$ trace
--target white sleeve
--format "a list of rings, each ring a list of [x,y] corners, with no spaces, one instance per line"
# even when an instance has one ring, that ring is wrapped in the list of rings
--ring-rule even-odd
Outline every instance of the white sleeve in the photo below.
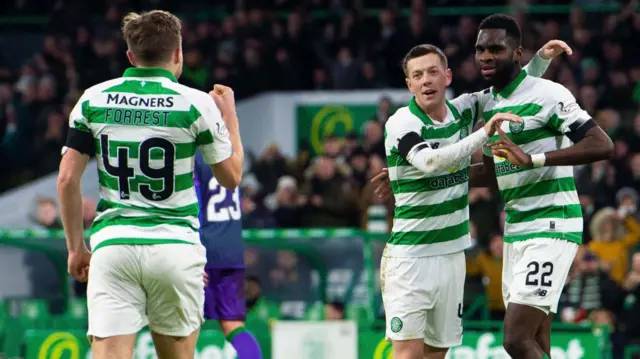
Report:
[[[479,118],[480,98],[482,94],[482,91],[478,92],[470,93],[464,93],[451,100],[450,103],[457,109],[460,114],[463,124],[467,125],[470,124],[472,129],[477,123]]]
[[[450,168],[454,167],[460,162],[470,157],[475,151],[488,142],[489,137],[483,127],[469,136],[452,145],[437,149],[432,149],[425,143],[415,145],[409,152],[407,159],[412,165],[427,174],[440,173]]]
[[[584,110],[580,106],[571,92],[562,85],[556,84],[553,94],[554,107],[549,116],[547,123],[547,126],[563,134],[566,134],[579,128],[592,117]]]
[[[548,68],[552,60],[550,58],[549,60],[543,59],[537,52],[534,56],[530,61],[524,68],[527,74],[534,77],[542,77]]]
[[[231,156],[233,152],[231,141],[225,123],[222,119],[221,114],[213,100],[206,94],[198,97],[197,109],[200,115],[195,124],[195,135],[196,143],[204,159],[207,164],[214,164],[222,162]]]

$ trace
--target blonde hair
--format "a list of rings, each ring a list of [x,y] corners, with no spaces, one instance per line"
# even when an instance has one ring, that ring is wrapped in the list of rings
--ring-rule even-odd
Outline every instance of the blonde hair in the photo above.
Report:
[[[159,65],[170,61],[173,52],[181,46],[181,37],[182,25],[180,20],[174,15],[166,11],[158,10],[148,11],[150,12],[139,13],[131,12],[124,17],[122,23],[122,33],[129,50],[133,53],[134,57],[145,65]]]

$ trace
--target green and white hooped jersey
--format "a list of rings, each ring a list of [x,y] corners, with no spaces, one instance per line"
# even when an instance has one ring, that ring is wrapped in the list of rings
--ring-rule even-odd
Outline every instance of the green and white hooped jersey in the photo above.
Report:
[[[86,90],[70,114],[70,127],[89,132],[94,136],[100,186],[100,198],[95,219],[90,232],[91,246],[93,250],[106,245],[125,244],[199,243],[199,207],[194,187],[193,176],[195,152],[199,149],[207,163],[214,164],[227,159],[232,153],[232,147],[226,127],[214,102],[206,93],[181,85],[169,71],[156,68],[129,68],[122,77],[101,83]]]
[[[504,238],[505,242],[513,242],[536,238],[546,238],[563,239],[577,243],[582,243],[583,219],[575,184],[573,166],[553,166],[537,168],[522,168],[511,164],[508,160],[493,156],[499,188],[505,204],[506,218]],[[487,92],[481,99],[484,110],[482,116],[487,119],[497,112],[511,112],[523,117],[524,123],[503,123],[501,127],[511,140],[529,154],[543,153],[569,147],[572,142],[564,135],[570,131],[570,127],[577,127],[591,118],[586,111],[582,110],[569,90],[555,82],[528,76],[523,70],[514,81],[499,93]],[[491,152],[485,147],[485,155],[492,156]],[[497,140],[499,136],[493,136],[490,141]]]
[[[385,255],[400,257],[421,257],[447,254],[461,251],[470,246],[469,226],[468,185],[470,157],[442,173],[426,174],[414,167],[400,156],[397,147],[399,139],[410,132],[417,132],[432,149],[441,148],[455,143],[470,134],[476,122],[476,94],[465,94],[448,103],[447,117],[443,122],[433,121],[422,111],[413,98],[407,107],[400,108],[387,122],[385,128],[385,146],[391,184],[395,199],[394,221],[392,231],[385,249]]]

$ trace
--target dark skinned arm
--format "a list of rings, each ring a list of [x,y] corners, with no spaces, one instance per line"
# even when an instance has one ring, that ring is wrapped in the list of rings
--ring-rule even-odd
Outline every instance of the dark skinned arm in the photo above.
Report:
[[[594,124],[594,126],[587,130],[583,137],[577,141],[574,145],[566,148],[545,153],[545,166],[571,166],[582,165],[608,159],[612,157],[614,149],[613,143],[606,133],[601,128]]]
[[[564,87],[549,88],[556,103],[554,110],[547,120],[546,127],[555,132],[566,136],[573,142],[573,146],[543,153],[528,154],[512,142],[510,138],[499,128],[498,132],[500,139],[490,144],[493,154],[508,159],[512,164],[525,167],[560,166],[571,166],[582,165],[608,159],[612,157],[614,150],[613,143],[606,133],[593,121],[587,112],[580,108],[572,94]]]

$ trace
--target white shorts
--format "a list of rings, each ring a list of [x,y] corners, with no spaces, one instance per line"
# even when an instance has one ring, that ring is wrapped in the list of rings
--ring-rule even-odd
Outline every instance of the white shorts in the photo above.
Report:
[[[505,307],[508,307],[508,303],[515,303],[535,307],[547,313],[556,313],[560,296],[579,246],[575,243],[559,239],[537,238],[513,243],[504,243],[503,256],[502,290]]]
[[[203,272],[206,261],[206,250],[201,244],[159,244],[157,245],[112,245],[99,248],[92,256],[89,269],[87,295],[89,321],[88,336],[101,338],[138,333],[147,323],[151,331],[168,336],[185,337],[200,327],[203,322],[204,294]]]
[[[413,258],[407,257],[383,257],[381,264],[381,288],[386,317],[386,340],[400,340],[423,339],[426,344],[438,348],[449,348],[462,344],[462,310],[466,269],[464,251],[451,254],[437,256]]]

